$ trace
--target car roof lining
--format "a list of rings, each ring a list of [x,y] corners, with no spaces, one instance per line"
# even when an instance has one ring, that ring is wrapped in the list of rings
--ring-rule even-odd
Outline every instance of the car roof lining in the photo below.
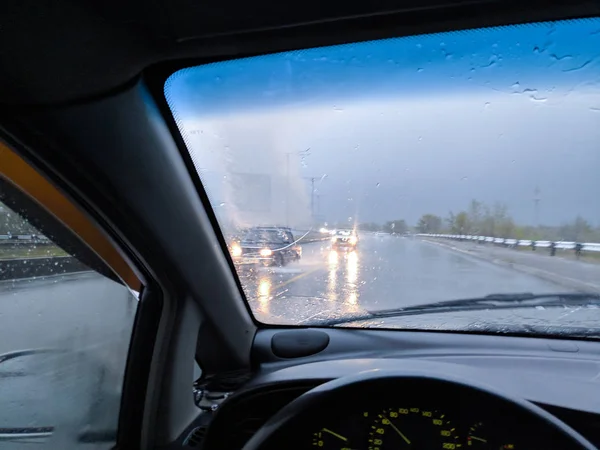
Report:
[[[198,62],[347,42],[435,31],[559,18],[588,16],[600,14],[600,3],[590,0],[531,0],[527,2],[511,0],[381,0],[369,2],[353,2],[308,0],[300,3],[278,2],[271,0],[262,0],[248,3],[237,0],[213,1],[185,0],[134,0],[95,2],[82,2],[75,0],[14,0],[1,3],[0,10],[3,20],[0,43],[0,105],[48,105],[79,101],[108,93],[138,77],[148,67],[174,60],[180,68],[186,60]]]

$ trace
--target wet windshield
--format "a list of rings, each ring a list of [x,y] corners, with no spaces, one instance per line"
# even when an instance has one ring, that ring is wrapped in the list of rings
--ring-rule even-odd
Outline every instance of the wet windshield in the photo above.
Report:
[[[380,311],[410,309],[410,313],[350,325],[440,329],[534,330],[533,325],[548,324],[553,330],[600,329],[600,310],[593,301],[555,302],[494,308],[487,301],[461,302],[459,309],[439,306],[440,302],[482,298],[491,294],[600,293],[600,212],[597,201],[600,160],[600,20],[590,19],[431,34],[288,52],[210,64],[177,71],[166,81],[165,95],[227,241],[232,263],[252,310],[259,322],[287,324],[338,323]],[[234,240],[250,227],[287,227],[295,245],[246,253]],[[421,314],[424,304],[438,312]],[[248,231],[253,240],[265,231]]]
[[[275,230],[248,230],[244,236],[244,241],[257,242],[282,242],[283,238],[281,233]]]

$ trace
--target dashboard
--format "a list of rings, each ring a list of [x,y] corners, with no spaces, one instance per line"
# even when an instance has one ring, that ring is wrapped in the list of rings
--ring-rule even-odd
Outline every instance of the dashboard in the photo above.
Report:
[[[419,371],[473,381],[476,388],[429,380],[398,379],[381,384],[363,385],[314,408],[274,440],[269,448],[340,449],[488,449],[505,450],[559,448],[572,448],[553,432],[547,421],[534,419],[512,404],[478,389],[479,384],[505,393],[550,414],[581,434],[593,444],[600,448],[600,394],[600,377],[599,344],[595,342],[553,341],[542,339],[446,334],[443,341],[434,333],[388,333],[369,330],[365,333],[353,333],[352,337],[359,339],[361,351],[320,355],[321,358],[283,359],[271,355],[269,335],[257,337],[258,350],[263,361],[271,360],[257,369],[241,388],[230,393],[211,414],[206,423],[205,449],[241,449],[270,420],[314,388],[365,371]],[[339,333],[348,346],[344,330],[327,330],[334,341]],[[384,352],[385,343],[394,350]],[[399,340],[390,344],[390,335]]]

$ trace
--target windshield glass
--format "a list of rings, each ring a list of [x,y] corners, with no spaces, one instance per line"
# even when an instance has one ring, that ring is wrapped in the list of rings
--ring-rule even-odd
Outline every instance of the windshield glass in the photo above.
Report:
[[[277,242],[281,242],[283,238],[281,234],[275,230],[248,230],[244,236],[244,241],[254,241]]]
[[[266,323],[307,325],[335,317],[335,325],[441,329],[536,330],[532,325],[546,324],[565,330],[600,328],[600,310],[592,300],[581,304],[579,297],[568,297],[570,301],[497,308],[486,302],[460,303],[460,310],[439,306],[439,302],[483,297],[492,294],[544,294],[600,291],[600,209],[598,205],[600,154],[600,20],[587,19],[432,34],[294,51],[197,66],[175,72],[165,83],[166,98],[229,246],[231,259],[256,319]],[[291,245],[250,252],[238,244],[248,227],[288,227]],[[352,323],[375,312],[417,307],[409,313]],[[245,234],[252,240],[268,232],[252,230]]]

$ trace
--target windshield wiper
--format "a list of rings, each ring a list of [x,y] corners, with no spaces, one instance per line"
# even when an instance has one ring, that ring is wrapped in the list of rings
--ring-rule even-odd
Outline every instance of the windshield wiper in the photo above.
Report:
[[[484,297],[444,301],[384,310],[367,311],[366,313],[320,320],[310,324],[327,326],[365,320],[379,319],[389,317],[397,317],[413,315],[439,313],[484,310],[493,310],[544,307],[580,307],[587,306],[600,307],[600,294],[590,293],[563,293],[547,294],[516,293],[512,294],[491,294]]]

